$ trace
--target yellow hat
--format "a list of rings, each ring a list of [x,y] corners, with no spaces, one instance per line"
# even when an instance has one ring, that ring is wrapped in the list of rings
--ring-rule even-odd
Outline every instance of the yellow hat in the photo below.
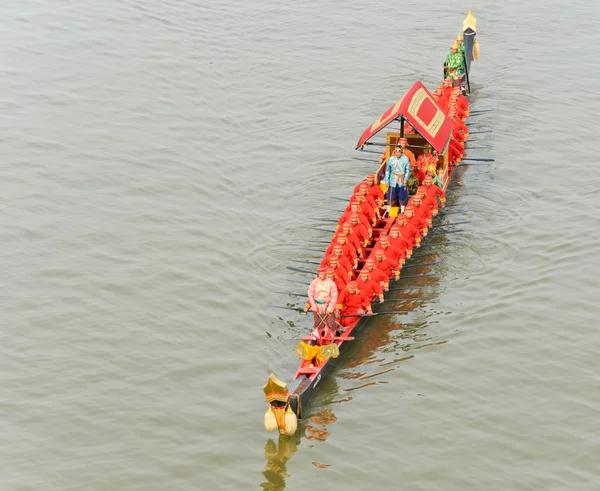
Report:
[[[456,41],[462,41],[463,39],[463,37],[461,33],[459,33],[456,38]]]
[[[451,48],[454,49],[458,49],[458,47],[459,47],[457,43],[456,42],[454,43],[453,44]]]

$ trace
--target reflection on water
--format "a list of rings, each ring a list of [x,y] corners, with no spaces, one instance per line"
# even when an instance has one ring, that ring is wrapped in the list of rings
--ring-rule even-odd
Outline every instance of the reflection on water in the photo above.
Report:
[[[290,477],[287,471],[287,463],[296,452],[303,438],[312,442],[316,441],[323,442],[328,438],[331,433],[327,430],[327,426],[337,421],[337,417],[333,413],[332,409],[325,409],[318,412],[309,418],[306,423],[301,425],[295,435],[279,435],[277,443],[272,439],[267,440],[264,450],[264,454],[266,461],[264,473],[262,473],[267,482],[261,483],[261,488],[267,490],[276,491],[285,489],[286,485],[286,478]],[[330,464],[314,462],[312,464],[319,468],[325,468],[330,467]],[[312,448],[312,444],[307,446]]]

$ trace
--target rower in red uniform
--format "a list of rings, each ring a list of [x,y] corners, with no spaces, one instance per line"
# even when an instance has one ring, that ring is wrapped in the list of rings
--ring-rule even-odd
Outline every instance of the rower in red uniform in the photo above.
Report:
[[[405,211],[405,220],[406,226],[411,227],[419,232],[421,236],[426,237],[428,232],[428,225],[427,221],[424,217],[415,215],[415,209],[412,203],[409,203],[410,209],[407,205],[407,209]],[[420,247],[420,239],[418,243],[415,238],[418,247]]]
[[[448,149],[448,159],[449,163],[453,165],[456,163],[460,163],[463,155],[463,149],[457,141],[453,138],[451,138]]]
[[[468,138],[469,134],[468,129],[464,122],[459,118],[454,117],[456,118],[453,119],[454,129],[455,131],[459,131],[463,135],[465,140]]]
[[[352,223],[352,215],[356,214],[358,221],[364,226],[367,233],[367,239],[370,239],[372,235],[372,231],[371,224],[365,215],[361,211],[361,203],[358,201],[356,201],[351,204],[350,210],[346,209],[346,210],[338,222],[337,228],[339,229],[344,222],[349,221]]]
[[[358,190],[353,195],[359,195],[363,196],[365,200],[371,207],[376,214],[377,214],[379,210],[379,206],[376,200],[369,192],[368,185],[365,183],[360,183]]]
[[[335,244],[332,253],[325,256],[320,264],[321,268],[329,264],[333,266],[330,262],[331,257],[336,257],[339,263],[348,273],[348,278],[352,280],[353,274],[353,267],[347,257],[343,255],[343,250],[341,244]]]
[[[371,304],[365,293],[360,291],[356,282],[352,280],[337,298],[335,318],[339,319],[343,316],[355,316],[341,319],[341,325],[345,327],[355,323],[358,318],[366,313],[368,315],[372,315]]]
[[[400,227],[397,222],[390,228],[390,234],[388,238],[390,244],[402,250],[404,250],[407,258],[410,258],[412,254],[413,244],[414,241],[402,236],[400,231]]]
[[[368,187],[368,193],[374,198],[376,203],[378,203],[381,208],[381,203],[383,203],[385,199],[384,193],[383,192],[379,185],[375,184],[375,174],[368,174],[365,181]],[[361,183],[354,188],[354,194],[356,194],[359,189],[362,183]]]
[[[336,275],[336,271],[332,266],[328,266],[327,268],[326,275],[327,273],[327,278],[331,279],[335,284],[339,295],[340,292],[346,287],[347,281],[346,279],[346,283],[342,278],[340,278]]]
[[[342,232],[336,234],[330,245],[325,252],[325,255],[329,255],[333,253],[334,247],[339,244],[342,248],[342,254],[350,261],[353,266],[353,269],[357,269],[358,261],[356,249],[352,245],[347,242],[347,234]]]
[[[437,201],[438,195],[440,198],[441,208],[445,207],[446,200],[444,191],[438,186],[433,183],[432,177],[428,175],[424,180],[424,184],[426,191],[427,196],[434,200],[437,208]]]
[[[412,250],[415,245],[419,249],[421,242],[421,229],[419,225],[408,221],[409,218],[413,217],[414,209],[410,203],[405,210],[405,214],[399,214],[396,219],[396,225],[399,229],[401,236],[412,243],[410,249],[412,255]]]
[[[432,216],[431,209],[427,206],[423,206],[421,198],[419,194],[412,196],[411,201],[413,206],[414,212],[414,218],[419,219],[420,217],[423,221],[420,223],[426,223],[428,230],[432,224]],[[424,229],[422,234],[425,235]]]
[[[357,254],[361,259],[363,256],[363,252],[362,247],[361,240],[357,233],[354,232],[351,225],[349,221],[347,221],[342,224],[341,232],[347,234],[347,242],[355,248]],[[339,232],[334,235],[335,240],[337,236]]]
[[[360,210],[367,218],[372,226],[376,226],[376,216],[375,212],[373,208],[366,200],[364,195],[360,194],[356,194],[352,196],[352,201],[358,201],[360,204]]]
[[[453,89],[452,84],[452,80],[448,78],[446,78],[443,83],[442,90],[445,97],[446,97],[449,101],[452,94]]]
[[[389,291],[389,278],[387,274],[383,271],[375,267],[375,260],[370,258],[365,262],[365,268],[368,272],[371,279],[381,285],[384,291]]]
[[[469,103],[467,99],[457,87],[458,91],[455,90],[454,93],[457,97],[456,96],[457,107],[461,109],[465,112],[466,116],[468,116],[470,112],[470,108]]]
[[[428,209],[433,217],[437,216],[438,212],[438,205],[437,198],[431,197],[427,194],[427,187],[423,185],[418,187],[417,194],[421,199],[421,205]]]
[[[402,269],[402,267],[405,263],[406,253],[406,248],[401,248],[391,244],[387,235],[382,233],[379,238],[379,248],[383,250],[386,257],[393,261],[398,262],[398,270]]]
[[[360,273],[358,279],[356,280],[359,290],[365,293],[371,302],[378,296],[380,303],[384,303],[384,298],[382,290],[380,283],[375,281],[370,278],[368,269],[363,269]]]
[[[348,271],[347,269],[340,265],[339,261],[337,256],[331,255],[328,259],[326,263],[328,268],[332,268],[336,279],[336,287],[338,284],[338,280],[342,282],[344,286],[349,282],[352,276],[352,270]],[[338,293],[342,290],[338,287]]]
[[[363,249],[369,245],[371,236],[364,225],[365,224],[360,223],[360,217],[361,215],[357,213],[352,213],[349,219],[349,222],[351,226],[352,231],[356,234],[361,242]]]
[[[396,261],[389,257],[386,257],[384,249],[377,249],[375,253],[375,267],[381,270],[388,275],[388,279],[392,278],[394,275],[396,280],[400,277],[399,265],[398,261]]]

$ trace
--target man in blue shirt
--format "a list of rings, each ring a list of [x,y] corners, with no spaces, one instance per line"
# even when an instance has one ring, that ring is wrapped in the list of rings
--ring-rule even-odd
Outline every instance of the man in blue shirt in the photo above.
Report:
[[[388,214],[390,206],[394,206],[397,201],[400,207],[400,213],[403,213],[408,199],[408,192],[406,186],[407,181],[410,176],[410,162],[407,156],[403,155],[403,147],[397,146],[394,151],[392,156],[388,159],[384,181],[388,186]]]

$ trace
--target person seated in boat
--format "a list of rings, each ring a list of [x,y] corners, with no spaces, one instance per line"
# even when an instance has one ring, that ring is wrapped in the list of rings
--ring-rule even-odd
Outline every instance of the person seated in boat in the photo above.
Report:
[[[360,202],[360,208],[361,212],[365,215],[372,227],[376,225],[377,221],[377,216],[375,211],[371,204],[367,202],[364,194],[354,194],[351,199],[351,202]]]
[[[393,155],[388,160],[385,178],[385,182],[388,186],[388,210],[397,203],[401,212],[403,211],[408,199],[408,193],[406,188],[406,184],[410,176],[410,160],[403,154],[403,150],[401,146],[397,146],[394,151]]]
[[[457,102],[455,98],[454,98],[450,100],[448,112],[453,112],[457,118],[464,122],[466,119],[466,115],[463,110],[458,108],[457,106]]]
[[[430,197],[427,193],[427,189],[425,185],[421,185],[417,190],[417,194],[421,199],[421,205],[429,209],[433,218],[438,215],[438,206],[437,197],[432,196]]]
[[[399,263],[391,258],[386,256],[386,252],[382,248],[375,250],[375,267],[383,272],[387,275],[390,280],[394,275],[396,280],[400,277]]]
[[[317,277],[310,284],[308,290],[308,305],[303,309],[306,313],[310,308],[313,312],[314,320],[314,329],[320,333],[327,329],[331,332],[335,332],[335,326],[334,313],[338,299],[338,291],[334,281],[327,277],[327,268],[322,267],[317,270]]]
[[[348,258],[344,255],[343,250],[341,244],[335,244],[331,253],[326,253],[323,259],[320,264],[321,267],[324,267],[328,265],[331,257],[337,257],[340,265],[347,271],[348,271],[349,279],[353,278],[352,273],[354,269],[356,269]]]
[[[415,209],[413,203],[409,202],[405,211],[404,220],[406,225],[409,229],[416,230],[420,236],[419,240],[415,239],[416,245],[418,247],[420,247],[421,238],[427,236],[428,230],[428,224],[426,219],[422,215],[416,216],[415,213]]]
[[[440,203],[442,208],[444,208],[446,201],[445,194],[442,188],[437,185],[433,183],[433,179],[431,175],[427,175],[423,183],[425,187],[425,191],[427,196],[435,202],[436,209],[437,209],[438,197],[440,198]]]
[[[383,271],[375,267],[375,260],[371,258],[366,260],[364,269],[368,271],[370,278],[374,281],[380,284],[380,285],[385,292],[389,291],[389,278],[387,274]]]
[[[453,166],[461,162],[463,154],[463,149],[459,143],[455,138],[451,138],[448,148],[448,161],[451,166]]]
[[[363,195],[357,194],[353,194],[350,199],[350,203],[344,211],[344,214],[348,213],[352,213],[356,212],[364,216],[365,220],[361,218],[361,222],[367,226],[367,224],[370,232],[372,232],[371,228],[375,217],[375,213],[371,207],[366,201]],[[338,223],[343,223],[340,218],[340,220]],[[354,208],[358,204],[358,209]]]
[[[368,193],[373,197],[376,203],[381,200],[384,200],[384,195],[382,190],[379,186],[375,181],[375,174],[367,174],[365,181],[362,182],[355,186],[354,190],[354,194],[358,194],[357,193],[363,184],[366,184]]]
[[[452,83],[452,79],[448,77],[446,77],[442,85],[442,91],[444,96],[447,100],[449,102],[453,90]]]
[[[457,107],[464,111],[465,115],[468,116],[470,112],[470,108],[468,100],[462,93],[461,89],[457,87],[453,89],[453,96],[456,96]]]
[[[365,314],[372,315],[372,310],[370,301],[364,293],[360,291],[356,282],[354,281],[350,281],[338,297],[336,307],[335,315],[336,319],[341,320],[341,326],[346,327],[355,324],[359,317]],[[354,316],[352,317],[342,317],[344,316]]]
[[[354,213],[357,217],[357,220],[364,226],[367,233],[367,237],[370,239],[372,235],[372,229],[371,224],[368,219],[361,211],[361,203],[358,201],[353,201],[350,206],[350,210],[346,209],[342,215],[339,220],[336,228],[339,230],[343,223],[347,221],[352,222],[351,218]]]
[[[399,138],[398,144],[403,150],[403,155],[404,155],[408,158],[410,163],[410,167],[413,168],[416,164],[416,160],[413,152],[407,148],[408,146],[408,142],[407,138],[401,137],[403,138]]]
[[[412,254],[412,250],[416,247],[419,248],[421,243],[421,231],[419,227],[412,223],[408,223],[408,218],[409,206],[412,213],[413,209],[412,206],[409,202],[406,209],[404,214],[399,214],[396,219],[395,226],[397,226],[399,230],[402,237],[411,243],[410,254]]]
[[[338,286],[340,280],[344,286],[352,279],[352,270],[349,271],[341,265],[337,256],[331,255],[327,260],[325,266],[333,269],[336,280],[336,286]],[[341,291],[340,287],[337,292]]]
[[[376,201],[374,197],[368,192],[367,183],[359,184],[359,190],[354,194],[357,196],[361,196],[366,201],[373,211],[377,219],[381,218],[379,209],[379,205]]]
[[[438,87],[435,91],[433,95],[433,97],[437,104],[444,113],[446,113],[448,109],[448,104],[449,100],[446,96],[444,92],[443,87]]]
[[[469,135],[467,126],[465,124],[460,118],[454,117],[453,121],[454,127],[454,131],[458,131],[462,133],[466,141]]]
[[[390,260],[398,271],[402,269],[402,267],[405,263],[406,255],[406,249],[398,247],[390,242],[387,234],[381,234],[379,238],[379,243],[378,248],[384,251],[385,256]]]
[[[375,174],[368,174],[366,177],[366,181],[368,188],[368,192],[372,195],[376,202],[379,208],[381,215],[385,209],[385,197],[383,191],[375,179]]]
[[[340,245],[342,249],[342,255],[348,259],[352,265],[353,269],[357,269],[358,261],[357,252],[352,244],[348,243],[347,238],[347,234],[343,232],[338,232],[334,237],[331,243],[325,252],[325,256],[329,256],[333,253],[333,249],[338,245]]]
[[[409,202],[413,208],[413,216],[412,221],[420,221],[421,225],[422,235],[426,236],[427,233],[432,224],[432,215],[430,207],[422,205],[422,201],[421,196],[418,194],[413,196]]]
[[[350,215],[348,222],[350,223],[350,225],[353,233],[357,235],[359,239],[364,250],[370,243],[371,235],[363,223],[360,222],[360,216],[357,212]]]
[[[405,251],[405,257],[409,259],[411,258],[414,242],[414,240],[410,240],[409,238],[402,235],[400,226],[398,220],[390,229],[390,233],[388,239],[390,244],[400,249]],[[407,229],[404,230],[407,231]]]
[[[353,246],[359,258],[363,258],[363,251],[361,241],[357,233],[354,232],[351,225],[349,221],[343,223],[340,231],[336,232],[332,240],[332,244],[335,242],[339,233],[345,233],[347,242]]]
[[[359,290],[365,293],[367,297],[371,302],[378,297],[380,303],[384,303],[384,297],[383,293],[382,288],[379,282],[372,280],[369,275],[369,271],[366,269],[362,269],[357,280],[356,280]]]
[[[335,283],[338,293],[338,294],[345,288],[348,281],[346,276],[346,281],[345,281],[336,274],[336,270],[331,266],[327,267],[326,275],[327,273],[327,278],[331,280]]]
[[[451,79],[453,84],[458,83],[454,81],[461,81],[464,76],[464,68],[463,57],[458,51],[459,47],[457,43],[454,43],[451,48],[451,52],[447,55],[445,65],[447,69],[447,78]]]

